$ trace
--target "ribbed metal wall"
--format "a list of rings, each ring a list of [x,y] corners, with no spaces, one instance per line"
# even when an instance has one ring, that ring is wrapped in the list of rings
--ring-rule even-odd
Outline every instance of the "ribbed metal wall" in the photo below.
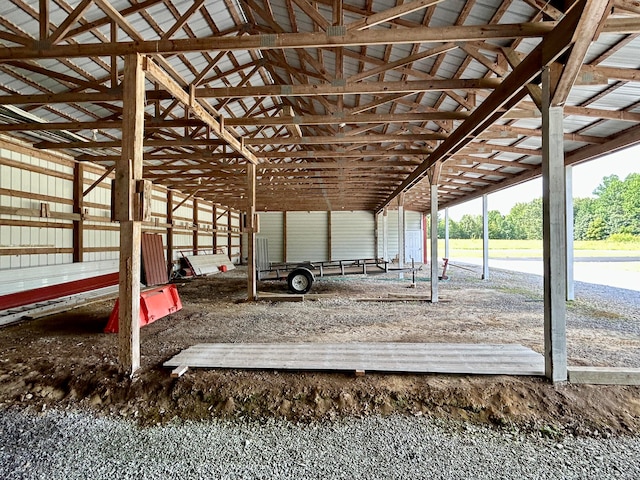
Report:
[[[284,262],[284,214],[281,212],[265,212],[259,214],[260,231],[257,237],[266,239],[268,244],[268,262]]]
[[[308,261],[325,261],[329,260],[328,223],[328,212],[288,212],[286,222],[286,246],[287,250],[286,259],[289,262]]]
[[[409,211],[405,211],[405,261],[410,264],[412,257],[415,262],[421,263],[424,259],[423,252],[424,247],[422,227],[422,214],[419,212]]]
[[[420,247],[423,245],[424,233],[422,230],[422,214],[419,212],[404,210],[405,226],[405,259],[408,263],[413,255],[415,262],[422,262],[422,249],[415,249],[411,252],[407,250],[408,242],[411,236],[415,241],[412,243],[418,243]],[[388,210],[387,215],[387,226],[388,260],[392,260],[398,256],[398,210]],[[378,237],[378,256],[383,257],[383,216],[381,212],[378,217],[379,226]]]
[[[374,216],[372,212],[331,212],[331,260],[341,260],[367,258],[375,258],[375,239]]]

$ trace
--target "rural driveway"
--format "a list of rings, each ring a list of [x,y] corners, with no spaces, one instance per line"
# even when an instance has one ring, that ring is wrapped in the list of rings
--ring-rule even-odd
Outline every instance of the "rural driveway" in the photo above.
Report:
[[[640,291],[640,257],[576,257],[574,264],[574,277],[575,281],[604,285],[633,290]],[[489,268],[495,268],[539,275],[543,276],[543,266],[541,258],[519,258],[515,259],[499,258],[489,258]],[[454,258],[450,260],[453,265],[464,263],[482,267],[482,258]]]

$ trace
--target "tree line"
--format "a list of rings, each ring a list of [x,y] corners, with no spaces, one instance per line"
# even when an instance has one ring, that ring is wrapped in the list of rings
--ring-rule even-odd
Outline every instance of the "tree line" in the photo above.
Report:
[[[623,181],[615,175],[603,177],[601,184],[593,191],[595,198],[575,198],[573,215],[575,240],[601,240],[609,238],[621,240],[640,240],[640,173],[632,173]],[[542,239],[542,198],[538,198],[526,203],[517,203],[506,216],[495,210],[488,211],[488,221],[489,239],[525,239],[538,240]],[[449,221],[449,238],[469,239],[482,238],[482,215],[472,215],[466,214],[458,221]],[[439,237],[443,239],[445,231],[444,219],[439,219]]]

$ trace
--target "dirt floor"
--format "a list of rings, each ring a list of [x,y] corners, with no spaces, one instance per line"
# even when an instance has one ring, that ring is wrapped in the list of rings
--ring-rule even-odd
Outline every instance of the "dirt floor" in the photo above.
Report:
[[[0,408],[84,409],[103,414],[137,419],[143,425],[162,424],[177,419],[202,419],[214,417],[282,417],[297,421],[331,420],[338,417],[394,414],[421,415],[496,425],[503,428],[535,430],[551,435],[576,434],[585,435],[640,434],[640,387],[552,384],[541,378],[499,376],[366,374],[363,378],[344,373],[216,370],[191,370],[175,380],[161,364],[185,348],[200,342],[441,342],[520,343],[541,353],[543,349],[542,279],[535,276],[494,270],[490,280],[480,280],[479,273],[452,268],[450,279],[440,283],[441,303],[357,301],[363,298],[385,298],[391,293],[430,294],[422,271],[415,289],[410,289],[410,274],[402,282],[396,275],[339,277],[319,280],[312,291],[322,298],[301,303],[273,302],[246,303],[246,271],[239,269],[212,277],[181,281],[178,285],[184,309],[141,329],[142,367],[133,380],[120,373],[117,366],[117,335],[102,333],[112,307],[112,301],[93,304],[66,313],[12,325],[0,330]],[[577,287],[578,300],[568,305],[569,361],[574,364],[640,367],[640,301],[628,300],[628,291],[582,284]],[[259,283],[259,291],[285,294],[286,284],[278,282]]]

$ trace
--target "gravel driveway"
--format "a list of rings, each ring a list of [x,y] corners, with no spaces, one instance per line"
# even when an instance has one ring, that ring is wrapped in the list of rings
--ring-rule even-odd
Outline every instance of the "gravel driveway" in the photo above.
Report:
[[[500,431],[447,421],[436,421],[420,417],[372,417],[302,425],[274,420],[264,422],[215,420],[197,423],[177,423],[162,427],[139,429],[127,421],[92,417],[86,414],[49,411],[45,415],[2,411],[0,415],[0,474],[3,479],[110,479],[320,479],[368,479],[377,478],[400,479],[596,479],[640,479],[640,438],[548,438],[543,435]]]

